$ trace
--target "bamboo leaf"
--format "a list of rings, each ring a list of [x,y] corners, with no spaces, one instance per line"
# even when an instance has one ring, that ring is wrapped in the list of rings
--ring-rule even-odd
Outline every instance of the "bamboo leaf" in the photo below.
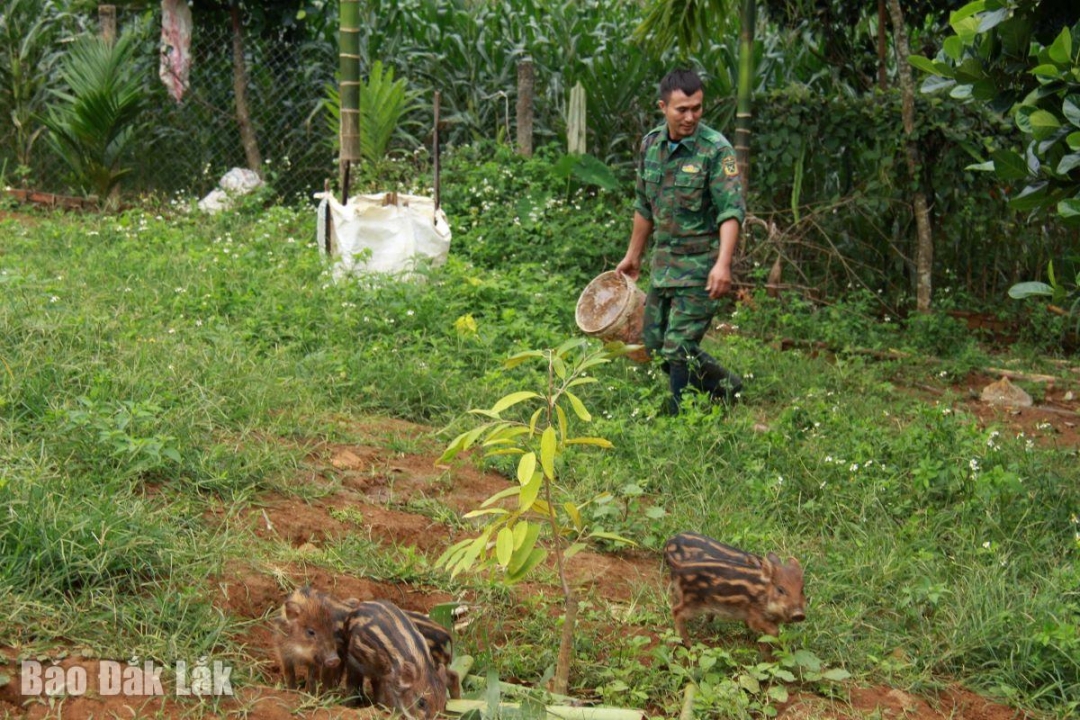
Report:
[[[603,531],[597,531],[590,533],[590,537],[606,539],[607,540],[636,547],[637,543],[629,539],[623,537],[617,534]]]
[[[515,496],[520,492],[520,486],[512,486],[510,487],[498,492],[491,496],[482,503],[480,507],[486,507],[503,499]]]
[[[603,438],[597,437],[579,437],[566,440],[564,444],[571,445],[591,445],[609,449],[613,448],[614,446],[611,442]]]
[[[580,512],[576,505],[571,502],[565,502],[563,506],[573,525],[579,531],[583,529],[583,524]]]
[[[584,403],[574,394],[567,390],[565,394],[569,400],[576,415],[584,422],[591,422],[592,417],[584,405]]]
[[[557,377],[561,379],[565,379],[567,371],[566,365],[562,358],[557,355],[553,356],[551,361],[552,367]]]
[[[470,511],[463,516],[464,518],[469,519],[489,515],[508,515],[509,511],[503,508],[489,508],[485,509],[481,509]],[[519,488],[513,488],[516,492]]]
[[[516,569],[507,573],[506,577],[506,581],[511,584],[521,581],[531,570],[542,562],[546,558],[547,552],[541,548],[533,548],[531,552],[523,558],[522,562],[518,563]]]
[[[526,400],[541,397],[538,393],[531,391],[520,391],[509,394],[501,399],[491,408],[490,412],[498,414],[512,406]]]
[[[564,439],[568,434],[568,425],[566,413],[560,405],[555,405],[557,421],[558,421],[559,437]]]
[[[564,558],[570,558],[579,553],[583,550],[587,549],[587,545],[583,543],[578,542],[572,544],[568,547],[564,553]]]
[[[498,562],[501,567],[506,568],[510,561],[514,550],[514,534],[512,530],[504,526],[499,531],[496,542],[496,557]]]
[[[536,470],[536,462],[537,460],[535,452],[528,452],[521,457],[517,469],[517,478],[520,485],[524,486],[532,480]]]
[[[543,357],[543,353],[539,351],[527,351],[513,355],[504,362],[504,368],[511,369],[521,364],[530,359],[539,358]]]
[[[541,445],[540,460],[544,473],[549,479],[554,480],[555,474],[554,462],[557,448],[557,441],[554,427],[548,426],[544,431],[541,438]]]
[[[525,512],[530,510],[538,496],[543,484],[543,477],[541,473],[536,472],[528,483],[522,487],[519,499],[519,507],[521,511]]]
[[[452,545],[443,552],[435,562],[435,567],[447,567],[460,558],[460,554],[465,551],[465,549],[473,540],[470,538],[458,542]]]
[[[589,376],[576,378],[567,384],[567,388],[570,388],[586,384],[594,384],[599,382],[597,378]]]

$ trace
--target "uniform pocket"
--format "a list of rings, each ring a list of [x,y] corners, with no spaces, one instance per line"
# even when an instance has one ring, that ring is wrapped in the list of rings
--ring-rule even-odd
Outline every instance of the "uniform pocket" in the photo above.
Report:
[[[692,213],[700,212],[703,204],[706,177],[703,172],[689,173],[680,172],[675,174],[674,181],[674,188],[676,207],[679,211],[686,211]]]

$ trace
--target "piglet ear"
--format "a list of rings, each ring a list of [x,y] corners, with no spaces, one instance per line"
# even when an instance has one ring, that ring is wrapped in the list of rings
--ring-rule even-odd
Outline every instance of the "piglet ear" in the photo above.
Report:
[[[767,560],[775,566],[779,566],[782,565],[779,557],[775,553],[771,552],[767,554]]]
[[[356,598],[348,598],[343,601],[343,604],[347,607],[353,609],[357,608],[360,604],[360,600]]]
[[[799,561],[794,557],[790,557],[786,560],[788,565],[794,568],[801,568]]]
[[[284,613],[287,620],[294,620],[301,614],[301,608],[299,603],[292,601],[287,601],[284,605]]]

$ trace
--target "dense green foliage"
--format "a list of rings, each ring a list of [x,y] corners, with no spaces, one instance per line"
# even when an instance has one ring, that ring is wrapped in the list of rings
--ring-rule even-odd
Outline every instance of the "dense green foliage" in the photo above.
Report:
[[[174,207],[108,216],[46,216],[3,221],[4,253],[0,257],[0,495],[7,511],[0,521],[0,574],[0,644],[42,650],[63,637],[107,657],[227,657],[238,666],[235,682],[250,682],[250,652],[231,639],[242,622],[212,607],[205,581],[231,559],[263,557],[275,568],[297,556],[214,518],[235,518],[268,490],[310,498],[308,450],[318,443],[350,440],[340,421],[379,413],[444,428],[440,445],[467,428],[461,416],[541,379],[528,364],[505,370],[502,360],[524,349],[556,346],[575,334],[572,309],[583,282],[623,250],[627,214],[618,197],[565,180],[543,156],[527,161],[491,147],[448,154],[446,205],[455,234],[449,261],[421,283],[333,282],[312,241],[312,213],[277,207],[204,218]],[[903,323],[881,315],[875,293],[862,290],[829,307],[753,294],[731,312],[738,332],[709,339],[710,351],[747,379],[746,400],[728,411],[695,404],[677,419],[652,418],[667,388],[653,368],[622,361],[602,366],[578,394],[594,415],[588,434],[611,440],[614,450],[568,447],[559,480],[581,496],[608,495],[581,510],[590,532],[622,534],[654,553],[666,537],[689,527],[754,551],[796,554],[807,569],[810,620],[783,631],[777,653],[806,667],[817,661],[867,682],[922,689],[956,681],[1027,707],[1069,715],[1080,692],[1080,555],[1075,448],[1056,446],[1051,428],[1021,437],[1004,426],[980,427],[947,381],[994,362],[957,321],[934,315]],[[674,717],[687,676],[701,680],[706,706],[743,717],[775,701],[788,678],[781,665],[755,670],[759,695],[722,681],[758,663],[739,649],[677,651],[669,642],[645,652],[634,628],[663,632],[670,620],[660,582],[614,612],[605,598],[583,597],[571,691],[611,703],[648,706],[656,716]],[[358,532],[302,559],[305,564],[354,575],[409,579],[486,598],[486,612],[514,630],[504,638],[462,636],[461,646],[502,677],[539,679],[555,659],[549,606],[539,597],[522,609],[483,581],[447,577],[420,550],[380,550]],[[774,336],[827,342],[837,355],[812,355],[765,342]],[[514,187],[543,190],[524,209]],[[494,240],[518,253],[509,264],[490,248]],[[938,389],[929,400],[905,390],[919,385]],[[495,460],[493,469],[513,476],[513,465]],[[883,360],[844,348],[879,349]],[[442,507],[442,522],[465,523]],[[407,448],[416,437],[390,441]]]

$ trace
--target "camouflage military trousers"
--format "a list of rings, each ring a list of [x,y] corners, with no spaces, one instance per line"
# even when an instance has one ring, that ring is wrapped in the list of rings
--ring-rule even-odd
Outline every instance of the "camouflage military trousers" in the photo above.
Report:
[[[643,330],[643,344],[655,358],[658,354],[664,361],[686,363],[689,359],[697,356],[700,344],[719,306],[719,301],[711,299],[703,285],[691,287],[651,287],[645,302]]]

